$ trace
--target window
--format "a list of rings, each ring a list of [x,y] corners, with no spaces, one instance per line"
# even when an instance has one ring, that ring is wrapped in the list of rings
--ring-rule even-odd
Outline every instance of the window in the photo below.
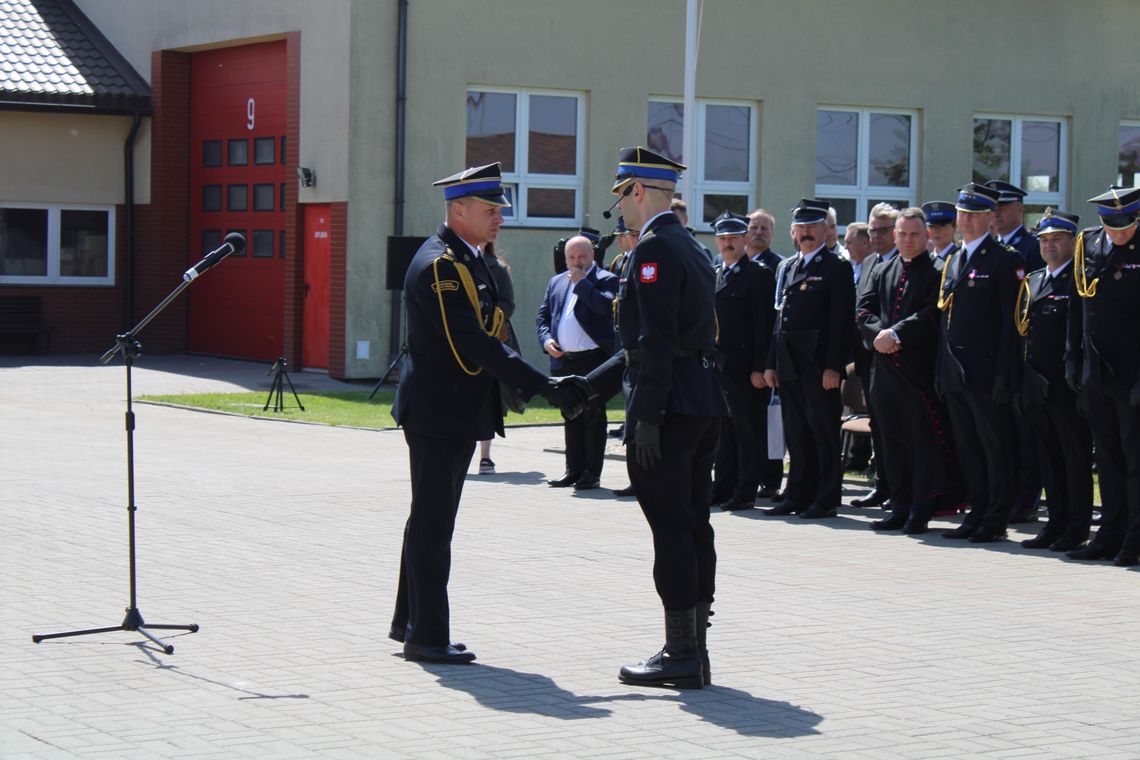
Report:
[[[883,201],[900,208],[914,205],[917,146],[917,112],[888,109],[856,109],[821,108],[817,110],[815,192],[818,199],[829,201],[835,209],[841,231],[849,222],[866,220],[871,208]]]
[[[1125,122],[1120,125],[1119,136],[1119,164],[1117,184],[1127,187],[1134,187],[1140,184],[1140,122]]]
[[[689,202],[690,225],[699,230],[710,230],[710,222],[726,209],[745,215],[753,208],[755,179],[754,175],[756,128],[755,108],[750,104],[728,101],[697,101],[698,117],[696,127],[697,156],[690,163],[684,160],[682,145],[684,106],[679,100],[654,99],[649,101],[646,146],[653,151],[678,162],[687,164],[692,175],[694,198]]]
[[[248,165],[248,155],[249,147],[247,139],[232,139],[228,141],[228,165],[233,166],[243,166]]]
[[[275,163],[275,137],[260,137],[254,139],[254,164],[259,165],[271,165]]]
[[[114,285],[114,211],[111,207],[47,206],[29,206],[21,204],[4,204],[0,209],[0,284]]]
[[[584,96],[576,93],[474,89],[467,92],[466,166],[477,166],[501,161],[505,193],[513,207],[503,210],[505,223],[535,226],[573,226],[581,218],[584,168]]]
[[[1067,175],[1067,122],[1059,119],[986,115],[977,115],[974,120],[973,147],[973,182],[982,183],[994,179],[1007,181],[1027,191],[1024,223],[1028,228],[1041,219],[1047,206],[1063,208],[1065,204]]]

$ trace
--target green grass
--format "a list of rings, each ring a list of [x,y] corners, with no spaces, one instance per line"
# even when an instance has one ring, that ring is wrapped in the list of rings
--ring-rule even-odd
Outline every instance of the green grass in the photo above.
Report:
[[[395,393],[394,389],[382,388],[371,401],[366,400],[370,391],[325,392],[298,393],[305,410],[299,409],[291,393],[284,393],[284,411],[274,412],[272,402],[267,410],[263,410],[269,391],[225,393],[213,393],[141,396],[138,400],[248,416],[308,422],[333,426],[346,426],[375,429],[396,427],[390,412]],[[562,424],[561,413],[538,397],[529,402],[523,415],[509,413],[505,419],[505,425]],[[607,406],[610,421],[619,421],[625,417],[621,399],[618,395]]]

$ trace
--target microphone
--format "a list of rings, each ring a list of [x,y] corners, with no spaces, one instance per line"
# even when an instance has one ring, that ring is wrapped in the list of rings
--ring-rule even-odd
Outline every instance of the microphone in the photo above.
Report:
[[[634,184],[631,182],[614,203],[608,209],[603,212],[604,219],[609,220],[612,216],[613,211],[622,200],[632,192]]]
[[[244,237],[240,233],[231,232],[224,239],[223,245],[208,254],[199,262],[184,273],[183,278],[185,282],[190,282],[220,263],[226,256],[238,254],[244,250],[246,242]]]

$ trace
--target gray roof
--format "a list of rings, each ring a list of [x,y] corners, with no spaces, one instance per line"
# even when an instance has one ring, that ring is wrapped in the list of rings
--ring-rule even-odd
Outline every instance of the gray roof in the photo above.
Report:
[[[150,89],[147,83],[109,42],[71,0],[0,0],[0,109],[73,110],[78,108],[101,113],[150,113]]]

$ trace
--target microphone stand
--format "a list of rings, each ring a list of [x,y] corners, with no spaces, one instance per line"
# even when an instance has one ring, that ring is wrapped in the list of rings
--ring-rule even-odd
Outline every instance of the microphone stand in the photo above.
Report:
[[[176,625],[162,624],[146,624],[137,606],[136,580],[135,499],[134,474],[134,441],[135,419],[132,407],[132,368],[134,360],[141,354],[141,345],[134,337],[191,283],[192,279],[188,275],[169,295],[129,332],[117,335],[115,344],[102,355],[99,362],[105,365],[118,354],[122,354],[126,371],[126,404],[125,425],[127,441],[128,530],[129,550],[129,605],[122,623],[116,626],[33,635],[32,639],[35,644],[48,639],[69,637],[118,631],[138,632],[157,645],[167,654],[173,654],[174,646],[165,643],[147,629],[164,630],[184,630],[192,633],[200,630],[197,624]]]

